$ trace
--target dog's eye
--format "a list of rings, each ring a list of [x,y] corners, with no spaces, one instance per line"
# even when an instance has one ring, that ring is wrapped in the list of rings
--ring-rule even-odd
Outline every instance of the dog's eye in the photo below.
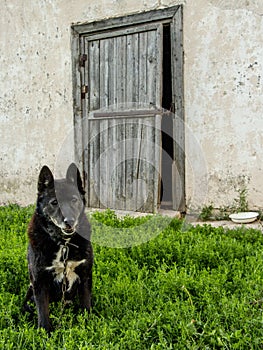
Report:
[[[58,203],[57,199],[54,199],[49,203],[54,206],[58,205]]]

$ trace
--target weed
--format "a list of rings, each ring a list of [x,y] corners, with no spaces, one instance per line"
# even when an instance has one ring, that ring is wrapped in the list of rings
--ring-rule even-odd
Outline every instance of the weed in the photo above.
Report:
[[[238,194],[238,198],[234,200],[234,204],[233,209],[235,209],[236,212],[244,212],[248,211],[248,207],[247,192],[248,192],[246,187],[243,187],[237,190]]]
[[[258,219],[259,221],[263,221],[263,211],[260,210],[259,213]]]
[[[208,205],[205,205],[202,209],[200,214],[199,217],[202,221],[206,221],[211,220],[212,216],[213,216],[213,212],[214,208],[212,204]]]
[[[229,218],[229,214],[236,212],[245,212],[249,210],[249,206],[247,198],[248,191],[246,187],[242,181],[241,186],[240,188],[236,188],[236,192],[238,193],[238,197],[234,199],[233,203],[232,205],[224,206],[220,206],[217,210],[212,204],[208,205],[205,205],[201,210],[199,217],[202,221],[208,221],[213,219],[216,220],[228,220]]]
[[[229,219],[229,215],[231,212],[230,208],[227,206],[220,206],[218,210],[216,216],[215,214],[215,219],[218,220],[227,220]]]

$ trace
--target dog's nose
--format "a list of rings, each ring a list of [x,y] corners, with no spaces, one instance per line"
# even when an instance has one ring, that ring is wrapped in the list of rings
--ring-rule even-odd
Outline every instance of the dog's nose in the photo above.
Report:
[[[64,222],[66,225],[67,226],[71,228],[75,225],[74,224],[75,220],[72,218],[70,218],[66,217],[65,219],[64,217]]]

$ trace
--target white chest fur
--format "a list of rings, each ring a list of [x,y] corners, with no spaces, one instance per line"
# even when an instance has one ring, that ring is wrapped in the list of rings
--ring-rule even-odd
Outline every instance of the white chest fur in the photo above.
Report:
[[[59,250],[56,255],[55,259],[52,262],[52,266],[46,268],[46,270],[53,270],[53,274],[55,275],[55,280],[58,282],[62,282],[65,275],[67,282],[68,280],[68,287],[67,291],[70,291],[75,281],[76,281],[80,278],[79,277],[75,272],[76,267],[86,262],[86,258],[79,261],[67,260],[67,258],[64,262],[65,256],[64,258],[65,252],[65,246],[61,245]]]

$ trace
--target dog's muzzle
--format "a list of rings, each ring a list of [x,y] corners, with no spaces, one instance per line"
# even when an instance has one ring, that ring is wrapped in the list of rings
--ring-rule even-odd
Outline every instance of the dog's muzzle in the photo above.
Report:
[[[67,236],[72,236],[75,232],[75,228],[76,224],[74,220],[71,220],[67,218],[64,219],[65,226],[62,230],[63,234]]]

